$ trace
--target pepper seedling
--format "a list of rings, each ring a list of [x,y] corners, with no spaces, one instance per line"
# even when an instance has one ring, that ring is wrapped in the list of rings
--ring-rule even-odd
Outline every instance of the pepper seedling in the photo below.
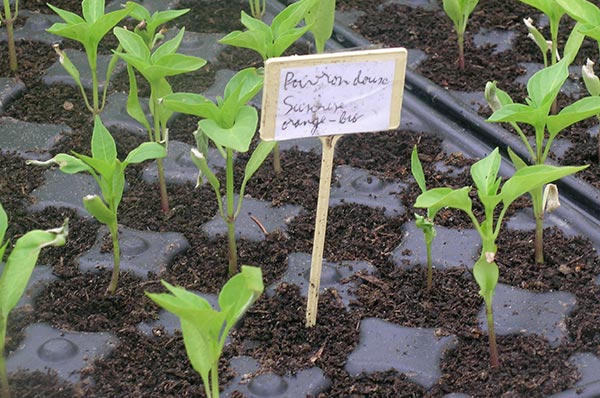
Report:
[[[564,9],[557,0],[519,0],[523,3],[532,6],[545,14],[549,20],[551,36],[551,50],[550,48],[551,56],[551,60],[550,64],[553,65],[558,62],[558,47],[557,49],[559,25],[560,20],[565,13]],[[536,42],[539,46],[542,44]]]
[[[91,72],[92,84],[92,100],[91,105],[80,79],[80,73],[64,51],[55,43],[54,48],[59,56],[59,62],[74,80],[79,87],[87,108],[94,116],[100,114],[105,105],[108,85],[118,59],[114,55],[109,62],[101,100],[99,96],[99,83],[97,70],[98,50],[98,45],[103,38],[116,24],[129,15],[131,8],[131,4],[126,5],[125,9],[105,13],[105,0],[82,0],[82,13],[83,17],[69,11],[63,10],[50,4],[47,5],[65,22],[53,24],[47,31],[56,35],[77,41],[83,45]]]
[[[4,14],[0,13],[0,21],[6,26],[7,34],[7,39],[9,62],[9,68],[13,73],[17,71],[18,67],[16,49],[14,35],[14,23],[18,17],[19,5],[19,1],[17,0],[14,1],[14,11],[11,12],[11,5],[9,0],[3,0]]]
[[[291,4],[275,16],[270,26],[258,19],[254,18],[243,11],[241,13],[241,23],[247,28],[246,32],[237,30],[230,33],[218,41],[221,43],[253,50],[260,54],[263,60],[279,56],[298,39],[308,31],[310,26],[296,27],[305,17],[308,11],[316,4],[316,0],[303,0]]]
[[[117,151],[115,143],[109,131],[104,127],[99,116],[96,116],[93,130],[91,146],[92,157],[76,153],[72,156],[62,153],[47,161],[30,161],[26,163],[43,166],[57,164],[62,172],[69,174],[84,172],[91,174],[97,183],[101,190],[102,197],[95,195],[88,195],[83,198],[83,204],[87,211],[100,222],[106,225],[110,231],[113,247],[113,256],[114,264],[110,283],[107,292],[114,295],[118,284],[120,259],[120,248],[118,238],[118,207],[122,199],[125,183],[125,170],[128,165],[143,162],[147,160],[161,158],[166,156],[166,150],[162,145],[152,142],[143,143],[129,153],[124,161],[120,161],[117,157]]]
[[[433,218],[428,209],[426,218],[414,212],[416,226],[423,231],[426,246],[427,266],[427,292],[431,291],[433,282],[433,273],[432,254],[431,250],[433,241],[436,235],[436,230],[433,222]],[[421,191],[423,193],[427,191],[423,168],[418,156],[417,146],[415,145],[411,154],[411,172]]]
[[[219,398],[219,382],[218,374],[219,362],[226,339],[230,330],[260,296],[264,289],[261,269],[257,267],[242,266],[240,273],[232,277],[223,287],[219,295],[218,300],[220,311],[212,309],[208,301],[201,297],[180,287],[176,287],[163,280],[162,284],[168,289],[171,294],[165,293],[158,294],[145,292],[147,296],[160,306],[179,317],[186,351],[193,368],[201,375],[207,398]]]
[[[493,112],[487,121],[494,122],[508,122],[515,130],[523,143],[532,164],[540,165],[545,163],[554,140],[561,131],[575,123],[596,115],[600,112],[600,97],[591,97],[583,98],[568,106],[555,115],[551,115],[551,108],[562,86],[568,77],[568,59],[565,58],[556,64],[535,73],[529,80],[527,86],[528,97],[525,104],[514,103],[509,95],[496,87],[494,82],[486,84],[486,98]],[[543,186],[538,186],[529,192],[532,198],[534,215],[536,223],[535,242],[535,261],[539,264],[544,263],[543,250],[543,230],[544,210],[542,201],[543,197]],[[518,123],[524,123],[533,126],[535,133],[535,141],[532,147]],[[509,147],[509,154],[514,166],[518,169],[527,164]]]
[[[244,153],[248,151],[258,123],[258,114],[255,108],[246,104],[262,89],[263,79],[255,68],[247,68],[234,75],[225,87],[224,98],[218,97],[216,104],[202,95],[190,93],[177,93],[169,95],[162,100],[165,106],[172,111],[194,115],[205,119],[198,121],[198,129],[194,134],[198,147],[191,150],[191,158],[200,171],[199,183],[204,176],[215,190],[220,214],[227,225],[229,250],[228,255],[228,267],[230,277],[237,272],[237,247],[235,233],[235,223],[241,209],[246,185],[274,147],[274,142],[261,141],[252,154],[246,166],[236,206],[234,195],[234,153],[239,152]],[[212,141],[226,162],[225,193],[226,205],[224,209],[220,189],[221,184],[207,163],[208,149],[208,140]]]
[[[63,226],[55,229],[30,231],[18,239],[7,259],[2,273],[0,277],[0,397],[5,398],[10,398],[10,393],[4,353],[4,349],[7,327],[8,317],[11,311],[16,307],[26,288],[38,258],[40,252],[44,247],[64,245],[68,234],[68,220],[65,220]],[[1,203],[0,205],[0,261],[4,259],[4,254],[9,242],[4,240],[5,234],[8,227],[8,217]]]
[[[458,54],[458,59],[459,69],[463,70],[465,68],[464,45],[464,36],[469,17],[477,5],[479,0],[443,0],[443,8],[445,12],[452,21],[454,25],[457,34]]]
[[[163,145],[168,149],[168,132],[167,123],[173,113],[161,104],[159,99],[173,93],[172,89],[165,77],[177,75],[198,70],[206,64],[206,60],[197,57],[176,53],[183,39],[185,30],[183,27],[174,38],[165,42],[152,52],[152,46],[156,41],[150,32],[142,30],[136,33],[116,26],[113,31],[125,51],[115,54],[128,63],[127,67],[130,87],[127,104],[127,111],[134,119],[142,124],[148,131],[149,140]],[[150,86],[149,110],[152,116],[152,124],[147,119],[140,102],[137,92],[137,82],[134,69],[138,71],[147,81]],[[158,174],[161,197],[161,208],[164,214],[169,213],[169,207],[163,163],[160,158],[157,163]],[[141,12],[136,7],[136,13]]]
[[[473,200],[469,195],[472,187],[468,186],[458,189],[444,187],[427,190],[417,197],[414,207],[426,209],[433,219],[438,211],[446,207],[462,210],[468,215],[480,236],[482,244],[480,257],[474,265],[473,274],[480,288],[480,295],[484,298],[489,336],[490,361],[491,367],[496,367],[500,364],[498,356],[495,334],[492,305],[492,300],[499,275],[498,267],[495,261],[497,249],[496,241],[501,228],[506,211],[512,202],[535,187],[542,187],[543,185],[579,171],[587,167],[537,165],[520,167],[500,188],[501,180],[498,174],[502,158],[497,147],[486,157],[480,160],[471,166],[470,172],[477,191],[477,196],[484,209],[483,219],[479,221],[472,211]],[[495,212],[498,207],[499,211]]]

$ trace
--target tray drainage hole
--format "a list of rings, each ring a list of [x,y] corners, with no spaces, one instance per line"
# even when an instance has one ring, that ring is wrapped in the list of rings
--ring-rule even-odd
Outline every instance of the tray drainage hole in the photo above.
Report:
[[[194,168],[195,166],[190,157],[189,151],[185,152],[183,152],[177,156],[175,161],[177,165],[183,168]]]
[[[382,190],[384,187],[384,183],[376,177],[368,176],[361,176],[353,181],[351,184],[353,188],[359,191],[364,192],[376,192]]]
[[[274,374],[264,374],[256,377],[251,380],[248,385],[248,391],[257,396],[264,397],[275,397],[279,396],[284,393],[288,390],[288,385],[286,381],[281,377]]]
[[[337,283],[341,279],[341,275],[338,270],[334,267],[323,264],[321,274],[321,284],[330,284]],[[310,269],[304,273],[304,277],[306,281],[310,281]]]
[[[140,237],[136,236],[130,236],[126,237],[120,241],[121,249],[122,254],[131,256],[138,255],[148,250],[149,246],[148,242],[144,239]]]
[[[39,347],[37,353],[40,359],[49,362],[60,362],[74,357],[78,352],[78,347],[72,342],[64,338],[54,338],[47,341]]]

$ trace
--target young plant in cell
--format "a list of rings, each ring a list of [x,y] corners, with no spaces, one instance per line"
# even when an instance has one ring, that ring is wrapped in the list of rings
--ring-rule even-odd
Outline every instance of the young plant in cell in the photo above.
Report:
[[[255,68],[248,68],[237,73],[226,85],[223,98],[219,97],[216,104],[199,94],[185,93],[177,93],[166,96],[162,101],[166,107],[172,111],[194,115],[203,118],[198,124],[198,129],[194,134],[198,147],[192,150],[192,159],[200,171],[199,179],[205,177],[214,189],[217,199],[220,215],[227,224],[229,251],[228,256],[230,277],[238,271],[237,260],[237,247],[235,233],[235,223],[241,209],[246,185],[272,150],[275,143],[261,141],[252,154],[246,166],[236,205],[234,187],[234,153],[239,152],[243,153],[249,150],[252,139],[255,135],[259,116],[255,108],[247,104],[262,88],[263,81],[262,77]],[[207,161],[209,140],[213,142],[220,154],[226,160],[225,195],[225,206],[224,208],[220,190],[221,183],[208,165]]]
[[[443,7],[445,12],[452,21],[454,25],[457,34],[458,54],[458,63],[461,70],[465,69],[464,44],[464,37],[469,17],[477,5],[479,0],[443,0]]]
[[[79,42],[83,45],[91,72],[92,84],[92,97],[90,102],[80,79],[80,72],[70,60],[65,52],[57,45],[53,46],[59,56],[59,62],[74,80],[80,89],[85,102],[86,106],[94,116],[100,114],[105,104],[109,82],[118,60],[114,55],[109,62],[105,78],[102,95],[100,99],[100,85],[98,77],[98,45],[104,37],[116,24],[129,15],[131,8],[131,4],[126,5],[125,9],[105,13],[105,0],[82,0],[82,16],[59,8],[49,4],[48,5],[64,22],[54,24],[46,31],[56,35]]]
[[[134,119],[142,124],[148,131],[149,140],[168,147],[168,132],[167,123],[173,113],[161,104],[159,99],[173,93],[172,89],[166,78],[173,76],[201,69],[207,62],[202,58],[176,53],[182,41],[185,30],[183,27],[174,38],[165,42],[153,50],[153,46],[156,42],[155,38],[158,33],[152,36],[147,29],[142,29],[136,33],[117,27],[113,30],[124,51],[115,54],[127,62],[130,87],[127,104],[127,111]],[[148,120],[138,97],[136,76],[134,69],[147,80],[150,86],[149,109],[153,120]],[[161,198],[161,208],[164,213],[169,213],[169,207],[163,163],[160,158],[157,163],[159,183]],[[141,12],[136,8],[136,14]]]
[[[550,30],[551,36],[550,41],[551,65],[558,63],[558,38],[559,24],[562,17],[565,13],[564,9],[557,0],[520,0],[520,1],[537,9],[545,14],[548,18],[550,26]],[[538,44],[539,36],[538,39],[534,40],[544,53],[543,47],[547,48],[547,44],[540,42]],[[543,58],[546,58],[545,54]]]
[[[114,140],[109,132],[102,123],[100,117],[96,116],[93,130],[91,146],[92,157],[76,153],[70,155],[62,153],[47,161],[28,161],[29,164],[44,166],[55,164],[59,166],[60,170],[67,174],[73,174],[81,172],[87,172],[93,176],[101,190],[101,197],[97,195],[88,195],[83,198],[83,204],[87,211],[100,222],[106,225],[110,231],[113,247],[113,255],[114,265],[111,279],[107,292],[114,295],[118,284],[120,259],[120,248],[118,238],[118,207],[122,199],[125,183],[125,169],[130,164],[136,164],[152,159],[162,158],[166,156],[166,150],[162,145],[152,142],[143,143],[129,153],[124,161],[120,161],[117,157],[117,150]]]
[[[171,294],[165,293],[157,294],[148,292],[145,294],[157,304],[179,317],[187,355],[193,367],[201,376],[204,386],[207,398],[219,398],[219,379],[218,374],[219,362],[226,339],[230,330],[260,296],[264,289],[261,269],[257,267],[242,266],[240,273],[232,277],[223,287],[218,298],[220,310],[212,309],[211,305],[203,298],[180,287],[175,287],[165,281],[161,281]]]
[[[11,11],[11,5],[9,0],[3,0],[3,13],[0,13],[0,22],[5,25],[7,32],[8,58],[9,56],[9,68],[13,73],[17,71],[18,67],[16,49],[14,34],[14,23],[18,17],[19,5],[19,1],[17,0],[14,1],[14,11]]]
[[[433,275],[432,254],[431,249],[433,241],[436,235],[436,231],[432,216],[428,209],[426,218],[414,212],[416,226],[423,231],[426,246],[427,266],[427,292],[431,291],[433,282]],[[417,147],[416,144],[411,154],[411,172],[421,191],[423,193],[427,191],[423,168],[418,156]]]
[[[509,95],[496,87],[495,83],[488,82],[486,86],[486,98],[493,112],[488,121],[493,122],[508,122],[515,130],[521,139],[532,164],[540,165],[545,164],[553,142],[559,133],[572,124],[596,115],[600,112],[600,97],[591,97],[583,98],[568,106],[555,115],[551,114],[552,105],[568,76],[568,57],[555,64],[539,71],[530,78],[527,85],[528,97],[525,104],[514,103]],[[543,248],[543,223],[544,217],[543,194],[543,186],[538,186],[529,192],[532,198],[534,215],[536,224],[535,241],[535,261],[539,264],[544,263]],[[521,123],[529,124],[535,129],[535,139],[532,146],[519,125]],[[525,163],[514,151],[509,148],[509,155],[516,169],[523,167]]]
[[[7,259],[0,277],[0,398],[10,398],[10,393],[4,353],[4,348],[9,314],[16,307],[26,288],[38,258],[40,252],[44,247],[64,245],[68,234],[68,220],[65,221],[62,227],[48,230],[37,230],[31,231],[18,238]],[[9,242],[4,240],[6,231],[8,227],[8,217],[0,203],[0,263],[4,258],[4,254]]]
[[[496,241],[506,212],[511,203],[534,187],[541,187],[546,184],[583,169],[588,166],[576,167],[567,166],[559,167],[543,165],[524,166],[516,171],[500,188],[501,179],[498,175],[501,162],[501,157],[497,148],[486,157],[473,164],[470,170],[472,178],[475,184],[478,199],[483,206],[484,214],[482,219],[478,220],[473,211],[473,200],[469,195],[472,188],[469,186],[458,189],[446,188],[433,188],[422,193],[416,200],[414,206],[418,208],[426,208],[430,217],[434,217],[441,208],[452,208],[464,211],[469,217],[480,236],[482,245],[480,257],[474,265],[473,274],[480,288],[480,294],[485,302],[489,337],[490,363],[492,367],[496,367],[500,364],[498,356],[495,334],[492,304],[493,295],[498,281],[499,271],[495,260],[497,249]]]
[[[298,39],[308,31],[310,26],[296,27],[306,16],[309,10],[316,4],[316,0],[301,0],[288,6],[277,15],[274,18],[270,26],[260,20],[249,15],[243,11],[241,13],[241,21],[247,30],[243,31],[234,31],[228,34],[220,40],[221,43],[238,47],[247,48],[255,51],[260,54],[263,60],[280,56]]]

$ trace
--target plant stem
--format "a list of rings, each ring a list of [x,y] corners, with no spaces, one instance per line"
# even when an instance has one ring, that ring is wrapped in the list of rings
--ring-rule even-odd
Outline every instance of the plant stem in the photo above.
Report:
[[[226,221],[228,232],[229,251],[228,249],[229,276],[233,276],[238,272],[237,261],[237,248],[235,232],[235,220],[236,222],[234,203],[234,178],[233,155],[233,150],[227,147],[226,166]]]
[[[427,291],[430,292],[432,288],[432,281],[433,277],[432,264],[431,244],[430,242],[426,242],[427,262],[428,267],[427,280]]]
[[[157,161],[157,171],[159,180],[160,196],[160,201],[162,212],[166,215],[169,211],[169,202],[164,173],[164,169],[163,158],[159,158]]]
[[[157,161],[157,170],[159,183],[161,208],[163,213],[166,214],[169,212],[169,202],[164,173],[163,159],[159,158]],[[159,116],[159,102],[154,91],[151,87],[151,100],[153,105],[154,133],[154,141],[160,144],[162,140],[160,123]]]
[[[118,284],[120,263],[120,248],[118,238],[118,227],[115,221],[116,227],[110,227],[113,247],[113,259],[114,263],[113,270],[110,283],[107,292],[114,295]]]
[[[9,66],[11,71],[16,73],[18,66],[17,61],[15,41],[14,38],[14,27],[13,25],[14,19],[10,18],[3,21],[6,26],[7,32],[8,49],[9,57]]]
[[[535,253],[535,264],[543,264],[544,262],[543,242],[544,238],[544,212],[542,200],[543,200],[543,187],[541,186],[534,189],[531,193],[533,205],[533,209],[535,221],[535,239],[534,243]]]
[[[491,299],[486,301],[486,313],[488,328],[489,343],[490,361],[490,365],[495,368],[500,366],[499,357],[497,347],[495,330],[493,312]]]
[[[4,348],[6,333],[8,314],[0,314],[0,378],[0,397],[5,398],[10,398],[10,393],[8,381],[8,377],[6,368],[6,364],[4,356]]]
[[[220,393],[219,389],[218,370],[218,365],[219,367],[218,360],[217,360],[215,364],[214,363],[213,368],[211,371],[211,382],[212,398],[219,398],[219,393]]]
[[[458,60],[459,64],[459,69],[464,71],[465,67],[464,48],[464,31],[463,33],[459,32],[457,32],[458,38],[458,46],[459,56]]]

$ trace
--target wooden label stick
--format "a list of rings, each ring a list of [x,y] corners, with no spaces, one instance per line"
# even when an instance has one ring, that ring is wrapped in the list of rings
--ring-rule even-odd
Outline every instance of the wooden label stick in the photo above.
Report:
[[[395,129],[399,126],[407,56],[407,51],[402,48],[386,49],[274,58],[266,60],[263,93],[260,133],[261,139],[277,141],[318,137],[322,144],[322,156],[321,169],[307,307],[306,327],[314,326],[316,322],[318,300],[325,239],[335,144],[341,135]]]
[[[322,145],[322,154],[319,189],[315,225],[310,277],[307,302],[306,321],[306,326],[309,327],[315,326],[316,322],[319,292],[327,222],[333,163],[335,145],[341,136],[337,135],[333,136],[320,137]]]

